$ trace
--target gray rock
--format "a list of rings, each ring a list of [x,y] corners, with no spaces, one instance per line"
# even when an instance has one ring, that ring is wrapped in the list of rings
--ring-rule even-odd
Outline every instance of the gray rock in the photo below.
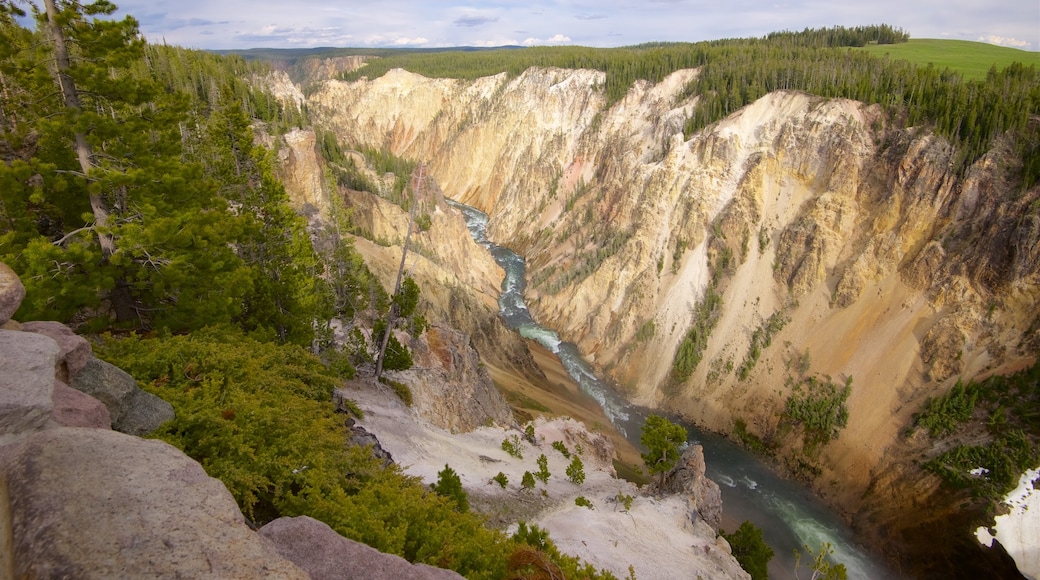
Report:
[[[25,288],[16,273],[8,266],[0,261],[0,325],[6,323],[14,314],[20,306],[25,295]]]
[[[4,496],[10,500],[8,516],[13,547],[14,577],[98,579],[125,578],[270,578],[305,579],[308,575],[275,552],[273,547],[248,527],[229,492],[219,480],[208,477],[200,465],[163,441],[139,439],[109,430],[56,428],[37,433],[0,450],[0,473],[6,485]]]
[[[61,381],[67,383],[81,371],[92,355],[92,348],[86,339],[76,334],[68,327],[62,323],[51,321],[33,321],[22,324],[22,330],[50,337],[58,343],[60,349],[59,362],[56,378]]]
[[[684,495],[689,499],[691,510],[690,516],[693,521],[701,519],[717,532],[721,523],[722,511],[721,491],[717,483],[705,476],[706,468],[702,445],[690,445],[685,450],[672,470],[665,477],[664,491]]]
[[[415,409],[420,416],[443,429],[454,432],[468,432],[488,424],[513,425],[514,419],[508,403],[495,386],[477,351],[473,348],[469,336],[446,325],[433,323],[421,339],[409,341],[415,363],[413,368],[397,375],[412,390]]]
[[[371,446],[371,451],[372,455],[381,461],[385,468],[394,463],[393,458],[389,451],[385,450],[378,439],[375,435],[367,431],[364,427],[357,425],[354,419],[348,418],[345,423],[350,430],[350,435],[348,439],[348,443],[361,447]]]
[[[343,537],[324,523],[309,517],[300,517],[276,519],[260,529],[258,533],[272,541],[279,553],[305,570],[313,580],[458,580],[464,577],[452,571],[421,564],[411,564],[399,556],[383,553],[371,547]]]
[[[52,397],[55,365],[58,359],[59,349],[54,340],[42,335],[14,331],[0,330],[0,437],[11,436],[43,429],[52,415],[53,408]]]
[[[65,384],[56,380],[53,389],[53,410],[52,419],[58,425],[68,427],[81,427],[105,429],[111,429],[111,418],[107,408],[100,401]]]
[[[163,423],[173,419],[175,415],[173,408],[169,403],[156,396],[141,390],[133,377],[113,365],[92,357],[83,369],[73,380],[70,386],[99,400],[107,407],[112,419],[112,429],[132,435],[143,435],[155,430]]]

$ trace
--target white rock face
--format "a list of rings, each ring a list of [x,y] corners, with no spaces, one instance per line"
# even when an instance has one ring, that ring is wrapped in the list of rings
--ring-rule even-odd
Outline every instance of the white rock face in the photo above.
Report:
[[[488,426],[456,435],[429,424],[393,396],[373,390],[342,389],[342,395],[355,401],[366,413],[358,423],[377,436],[383,448],[390,452],[405,472],[432,484],[446,464],[457,472],[473,504],[507,506],[512,510],[528,510],[523,518],[510,511],[514,525],[518,518],[546,529],[559,548],[621,578],[627,577],[630,564],[640,580],[670,580],[676,578],[749,579],[707,522],[691,520],[690,511],[698,509],[689,498],[675,495],[659,498],[644,496],[633,483],[617,479],[611,462],[614,447],[604,435],[590,432],[574,419],[537,419],[533,424],[538,445],[524,439],[520,431]],[[578,486],[565,475],[570,461],[550,445],[555,441],[563,442],[573,454],[580,445],[585,481]],[[525,471],[538,472],[537,457],[544,453],[550,475],[546,483],[537,482],[533,490],[519,489]],[[522,459],[511,456],[501,449],[502,440],[514,437],[520,440]],[[618,494],[634,496],[631,508],[627,512],[617,500]],[[492,480],[500,472],[509,480],[504,489]],[[575,499],[583,495],[595,509],[575,505]]]
[[[1040,579],[1040,490],[1035,485],[1040,479],[1040,466],[1023,474],[1020,478],[1018,487],[1006,496],[1003,503],[1011,509],[1010,513],[996,517],[992,534],[989,528],[980,527],[976,532],[976,536],[982,545],[991,546],[996,539],[1014,560],[1023,576],[1032,580]]]

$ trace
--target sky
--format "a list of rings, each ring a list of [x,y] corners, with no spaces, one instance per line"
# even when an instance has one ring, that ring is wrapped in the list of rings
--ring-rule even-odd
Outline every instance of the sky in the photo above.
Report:
[[[622,46],[654,41],[694,41],[741,37],[760,37],[770,32],[841,25],[852,26],[884,23],[903,29],[914,38],[936,38],[980,41],[1034,51],[1040,50],[1040,0],[874,0],[856,1],[812,0],[535,0],[448,1],[408,0],[309,0],[303,3],[284,0],[115,0],[121,14],[133,14],[149,41],[204,49],[344,47],[411,47],[545,45]]]

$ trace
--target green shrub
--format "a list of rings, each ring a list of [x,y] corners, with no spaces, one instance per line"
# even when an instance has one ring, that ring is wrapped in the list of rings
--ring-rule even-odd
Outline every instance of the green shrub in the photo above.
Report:
[[[522,477],[521,488],[527,490],[534,488],[535,484],[535,478],[533,474],[529,471],[525,471]]]
[[[566,474],[571,481],[577,485],[581,485],[585,480],[585,474],[582,461],[578,456],[574,456],[566,469]]]
[[[520,522],[517,530],[512,537],[513,541],[528,547],[529,551],[525,552],[519,551],[514,553],[510,568],[510,578],[561,578],[589,580],[618,580],[610,572],[598,570],[577,558],[561,553],[546,531],[535,525],[528,526],[525,522]]]
[[[533,475],[544,484],[547,482],[551,474],[548,470],[547,465],[547,458],[543,453],[537,458],[537,462],[539,470]]]
[[[761,529],[755,526],[749,521],[744,521],[733,534],[727,534],[724,530],[720,530],[720,535],[726,539],[729,543],[734,557],[745,571],[751,576],[752,580],[768,580],[768,562],[774,555],[772,548],[764,541]]]
[[[811,449],[837,438],[841,430],[848,424],[848,409],[845,403],[851,391],[852,377],[848,377],[843,387],[831,382],[829,378],[813,377],[806,378],[795,386],[794,390],[787,400],[783,414],[783,419],[793,424],[800,425],[804,428],[803,440],[806,448]]]
[[[379,377],[379,382],[391,387],[395,393],[406,406],[412,406],[413,402],[413,397],[410,388],[404,383],[390,379],[384,376]]]
[[[525,449],[519,436],[515,434],[503,440],[500,447],[509,454],[509,455],[518,459],[523,459],[523,453]]]
[[[500,472],[492,478],[495,482],[499,484],[502,489],[505,489],[508,483],[508,477],[504,473]]]
[[[550,445],[556,450],[560,452],[564,457],[569,459],[571,456],[571,454],[564,443],[560,441],[555,441]]]
[[[915,419],[917,425],[927,428],[933,437],[940,437],[953,432],[957,426],[969,420],[975,408],[979,395],[978,385],[972,383],[966,386],[959,380],[954,386],[946,395],[927,400],[926,407]]]
[[[632,504],[634,500],[633,496],[625,494],[618,492],[616,498],[617,502],[623,505],[625,511],[630,511]]]
[[[692,322],[679,346],[673,361],[672,370],[673,378],[679,383],[686,382],[699,364],[711,333],[721,312],[721,296],[715,290],[713,286],[709,285],[705,292],[705,297],[695,308]]]
[[[444,469],[438,472],[438,479],[436,483],[431,484],[431,488],[438,494],[452,500],[459,512],[467,512],[469,508],[468,498],[461,484],[461,479],[455,471],[446,464]]]
[[[344,536],[412,561],[450,568],[470,578],[494,579],[506,576],[509,557],[518,547],[500,532],[487,528],[479,515],[459,512],[456,501],[432,492],[416,478],[404,475],[396,465],[386,467],[365,448],[343,445],[349,437],[341,416],[336,413],[330,397],[339,380],[315,357],[299,346],[259,342],[232,328],[207,328],[192,334],[150,339],[104,337],[95,347],[95,354],[132,374],[145,389],[172,403],[177,417],[153,434],[183,450],[227,486],[248,519],[256,526],[282,516],[308,515],[324,522]]]
[[[583,496],[578,496],[575,500],[575,504],[580,507],[586,507],[591,510],[594,510],[594,505],[588,499]]]

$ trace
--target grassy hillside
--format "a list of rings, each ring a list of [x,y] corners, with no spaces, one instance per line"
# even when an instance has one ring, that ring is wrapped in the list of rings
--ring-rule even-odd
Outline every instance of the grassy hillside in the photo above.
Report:
[[[1026,65],[1036,65],[1040,68],[1040,52],[1031,52],[979,42],[935,39],[912,39],[905,43],[881,45],[871,45],[858,49],[880,56],[887,55],[891,58],[906,60],[916,64],[925,65],[932,64],[940,69],[948,67],[958,72],[967,80],[984,80],[988,71],[994,64],[1001,70],[1014,62],[1020,62]]]

